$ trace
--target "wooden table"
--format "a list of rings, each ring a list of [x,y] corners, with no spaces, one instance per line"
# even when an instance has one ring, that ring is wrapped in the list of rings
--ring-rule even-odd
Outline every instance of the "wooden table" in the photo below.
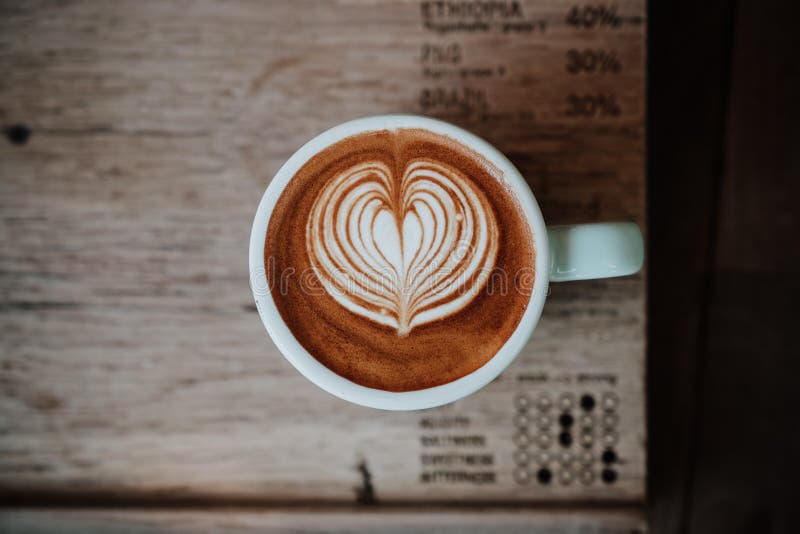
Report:
[[[248,286],[246,249],[254,208],[275,170],[303,142],[328,127],[356,116],[407,111],[444,118],[476,132],[505,152],[527,177],[550,224],[631,219],[644,226],[644,2],[629,0],[603,7],[548,0],[487,4],[471,2],[125,2],[39,2],[3,6],[0,21],[0,117],[10,142],[0,143],[2,378],[0,382],[0,495],[23,508],[7,509],[0,520],[7,530],[71,528],[80,531],[136,526],[144,531],[168,529],[280,528],[468,526],[578,530],[590,524],[624,532],[642,528],[645,479],[644,368],[644,276],[554,286],[536,335],[515,364],[484,391],[442,409],[419,413],[384,413],[346,404],[309,384],[279,354],[260,325]],[[543,486],[532,479],[535,469],[514,455],[545,432],[523,418],[520,402],[585,393],[616,396],[618,479],[607,485],[598,480],[604,438],[598,421],[592,483],[561,480]]]

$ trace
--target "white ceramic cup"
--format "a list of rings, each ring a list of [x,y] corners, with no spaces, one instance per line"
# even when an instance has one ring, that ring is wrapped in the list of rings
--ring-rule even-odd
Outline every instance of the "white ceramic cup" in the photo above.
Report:
[[[634,223],[622,222],[546,227],[539,207],[530,188],[520,173],[502,153],[485,141],[463,129],[441,121],[413,115],[384,115],[357,119],[336,126],[315,137],[294,153],[278,171],[261,199],[252,227],[249,251],[250,282],[259,314],[272,340],[290,363],[310,381],[333,395],[357,404],[387,410],[417,410],[447,404],[469,395],[491,382],[515,359],[531,336],[539,320],[548,291],[548,282],[602,278],[634,274],[641,269],[643,261],[643,241],[641,231]],[[347,137],[364,132],[399,128],[420,128],[450,137],[471,148],[499,168],[512,188],[533,235],[536,256],[535,275],[530,302],[516,329],[496,354],[484,365],[468,375],[440,386],[408,392],[393,392],[365,387],[338,375],[320,363],[297,340],[282,319],[268,288],[264,258],[266,232],[273,209],[282,192],[297,171],[313,156],[329,146]]]

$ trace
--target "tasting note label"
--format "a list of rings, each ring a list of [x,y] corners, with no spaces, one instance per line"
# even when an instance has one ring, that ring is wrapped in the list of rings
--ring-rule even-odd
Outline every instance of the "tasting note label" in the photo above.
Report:
[[[490,436],[472,431],[469,415],[430,414],[419,419],[420,437],[420,458],[421,470],[419,480],[421,484],[470,484],[474,485],[493,484],[497,482],[494,453],[491,447]]]

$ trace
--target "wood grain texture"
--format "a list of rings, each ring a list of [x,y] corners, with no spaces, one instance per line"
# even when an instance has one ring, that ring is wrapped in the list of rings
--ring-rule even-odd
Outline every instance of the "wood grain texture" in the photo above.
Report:
[[[545,23],[545,33],[437,33],[424,29],[419,2],[364,3],[360,2],[38,2],[3,6],[0,21],[0,121],[5,125],[26,124],[33,133],[27,144],[0,143],[0,262],[2,378],[0,382],[0,490],[5,498],[139,499],[157,495],[179,500],[448,501],[610,500],[641,501],[644,497],[644,276],[555,286],[534,339],[501,379],[464,401],[431,413],[384,413],[349,405],[314,388],[282,358],[259,324],[248,286],[246,252],[252,214],[270,178],[285,159],[315,133],[352,117],[391,112],[423,113],[447,118],[480,134],[508,154],[531,183],[549,223],[623,219],[645,222],[643,2],[618,2],[623,26],[592,31],[565,24],[568,1],[524,2],[525,18]],[[614,485],[522,485],[514,482],[515,400],[519,394],[603,392],[610,388],[620,397],[619,479]],[[452,431],[425,427],[430,416],[462,427],[459,434],[482,437],[481,451],[492,455],[493,483],[421,482],[425,438],[446,439]],[[504,75],[464,82],[457,70],[436,81],[424,74],[420,46],[457,42],[470,66],[504,68]],[[625,68],[618,75],[574,76],[565,70],[565,53],[571,48],[615,48]],[[573,118],[564,112],[568,93],[615,93],[623,114]],[[454,104],[431,102],[424,89],[453,89],[462,97]],[[462,96],[467,89],[485,93],[487,105]],[[459,455],[460,445],[440,452]]]
[[[335,532],[360,532],[421,533],[425,532],[481,534],[500,531],[509,533],[564,534],[637,534],[645,531],[644,518],[634,510],[565,510],[544,512],[536,510],[431,510],[410,512],[402,510],[377,510],[365,511],[326,509],[305,510],[301,509],[278,510],[262,512],[232,509],[205,511],[125,510],[12,509],[0,511],[0,530],[7,534],[23,533],[30,534],[56,531],[65,533],[124,532],[143,534],[166,532],[290,532],[294,533]]]

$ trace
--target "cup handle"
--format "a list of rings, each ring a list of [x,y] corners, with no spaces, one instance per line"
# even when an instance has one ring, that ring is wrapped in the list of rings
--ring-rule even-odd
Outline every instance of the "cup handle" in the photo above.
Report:
[[[547,228],[550,248],[550,280],[556,282],[606,278],[630,275],[641,270],[644,258],[644,247],[641,229],[633,222],[611,222],[587,224],[551,226]]]

